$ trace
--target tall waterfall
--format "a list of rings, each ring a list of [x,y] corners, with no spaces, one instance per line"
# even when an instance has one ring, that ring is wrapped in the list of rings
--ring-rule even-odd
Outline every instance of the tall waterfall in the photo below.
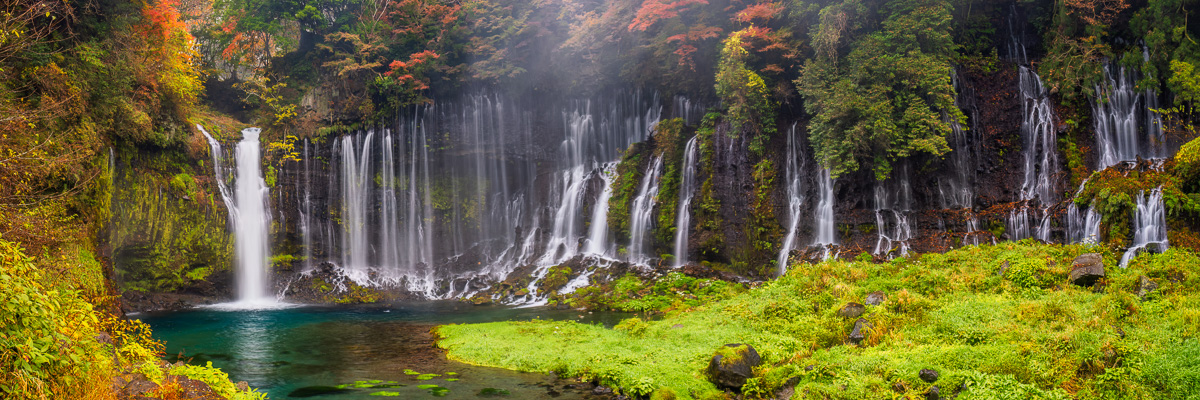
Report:
[[[305,158],[280,177],[287,187],[297,187],[296,209],[283,220],[299,224],[295,246],[313,266],[328,262],[358,284],[398,287],[433,298],[460,296],[486,288],[486,281],[502,279],[518,267],[533,265],[543,270],[577,255],[613,257],[616,246],[608,236],[607,207],[617,158],[631,145],[646,140],[664,112],[658,98],[632,89],[592,98],[545,104],[539,99],[516,101],[503,96],[482,94],[410,109],[384,125],[308,144]]]
[[[663,157],[659,156],[654,158],[648,169],[644,175],[637,196],[633,202],[630,217],[630,234],[629,259],[631,263],[647,266],[654,255],[647,252],[647,240],[652,237],[653,221],[654,217],[653,212],[659,190],[660,177],[663,166]]]
[[[685,145],[683,163],[681,167],[682,175],[680,185],[678,210],[673,252],[674,258],[674,267],[683,266],[687,261],[688,242],[691,225],[691,203],[695,190],[695,172],[698,154],[698,136],[693,136]]]
[[[1169,246],[1162,189],[1159,187],[1151,191],[1148,197],[1144,191],[1137,199],[1137,206],[1134,221],[1134,231],[1133,244],[1124,254],[1120,263],[1121,267],[1125,267],[1138,253],[1146,250],[1165,251]],[[1155,246],[1152,250],[1151,245]]]
[[[1138,157],[1147,158],[1160,158],[1166,156],[1160,117],[1150,109],[1157,108],[1157,95],[1151,90],[1137,91],[1135,88],[1138,77],[1137,71],[1114,65],[1104,65],[1105,80],[1094,88],[1098,98],[1092,99],[1092,104],[1098,152],[1098,169],[1103,169],[1124,161],[1135,161]]]
[[[603,183],[602,191],[595,203],[591,220],[587,245],[585,253],[605,257],[609,256],[608,233],[608,227],[607,218],[611,196],[613,192],[612,184],[617,163],[615,162],[609,162],[604,164],[599,173]]]
[[[976,130],[965,127],[948,113],[944,117],[951,127],[952,135],[949,139],[952,150],[946,159],[949,173],[944,179],[939,179],[938,189],[943,209],[960,208],[970,209],[974,206],[976,165],[975,158],[978,154],[978,137],[973,134]],[[962,94],[957,73],[952,73],[951,77],[956,93]],[[955,98],[955,106],[960,107],[958,98]]]
[[[209,142],[212,153],[215,177],[229,213],[231,223],[235,231],[237,264],[235,269],[237,304],[245,306],[268,305],[276,302],[275,297],[269,294],[269,279],[268,275],[270,214],[267,209],[268,191],[261,170],[261,155],[259,139],[260,128],[248,128],[242,131],[243,139],[236,145],[234,158],[236,171],[233,192],[226,185],[224,167],[221,158],[224,154],[221,144],[200,126],[196,125]]]
[[[900,255],[907,255],[909,247],[908,241],[914,236],[909,222],[908,215],[911,210],[911,187],[908,176],[908,167],[903,165],[891,182],[882,182],[876,185],[874,193],[876,225],[878,238],[874,253],[878,255],[888,254],[897,249]],[[889,196],[893,192],[895,197]]]
[[[1024,177],[1019,198],[1026,203],[1011,211],[1008,217],[1008,231],[1011,239],[1015,240],[1032,237],[1045,241],[1050,241],[1050,224],[1051,214],[1048,209],[1056,200],[1055,192],[1055,175],[1059,170],[1056,133],[1053,121],[1052,105],[1048,91],[1043,87],[1040,77],[1027,66],[1022,65],[1019,72],[1019,81],[1020,92],[1023,100],[1021,132],[1024,145]],[[1035,204],[1042,206],[1036,210],[1030,208]],[[1038,217],[1036,225],[1031,221]]]
[[[804,202],[803,173],[801,159],[802,151],[795,122],[788,131],[786,160],[785,161],[785,186],[788,199],[788,219],[787,232],[782,245],[780,253],[777,259],[778,270],[780,275],[786,273],[789,254],[794,248],[796,235],[802,215],[802,207]]]
[[[819,174],[818,181],[818,203],[815,214],[816,232],[814,244],[827,248],[826,257],[829,256],[828,249],[829,245],[836,244],[834,206],[835,201],[833,189],[834,189],[834,182],[828,169],[822,169]]]

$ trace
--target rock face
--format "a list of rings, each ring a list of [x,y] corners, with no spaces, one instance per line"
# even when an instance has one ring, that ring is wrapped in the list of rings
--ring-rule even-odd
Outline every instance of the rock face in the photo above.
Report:
[[[887,296],[884,292],[880,291],[876,291],[868,294],[863,302],[867,305],[877,306],[881,304],[887,300]]]
[[[862,315],[865,311],[865,306],[858,303],[850,302],[841,308],[837,313],[840,317],[849,319],[850,318],[856,318]]]
[[[1097,281],[1105,277],[1104,266],[1101,255],[1097,253],[1083,254],[1075,258],[1069,277],[1070,282],[1076,285],[1085,287],[1094,285]]]
[[[871,324],[865,319],[859,318],[855,323],[851,332],[848,338],[850,342],[857,345],[861,343],[864,338],[865,340],[866,331],[871,328]]]
[[[722,387],[738,390],[744,385],[747,379],[753,377],[752,369],[761,363],[761,358],[754,348],[747,344],[727,344],[716,352],[710,362],[707,370],[710,380]]]
[[[1157,290],[1159,286],[1158,283],[1144,275],[1139,277],[1138,291],[1137,293],[1139,297],[1144,298],[1149,294]]]

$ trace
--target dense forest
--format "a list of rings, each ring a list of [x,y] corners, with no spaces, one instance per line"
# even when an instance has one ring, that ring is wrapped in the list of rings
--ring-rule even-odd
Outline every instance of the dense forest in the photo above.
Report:
[[[378,303],[435,299],[641,313],[613,328],[574,323],[449,325],[437,332],[452,358],[479,365],[558,374],[614,387],[618,394],[644,398],[816,398],[938,398],[938,387],[899,375],[937,364],[947,371],[940,390],[974,398],[1195,398],[1200,392],[1200,299],[1200,132],[1200,21],[1195,0],[531,0],[7,0],[0,10],[0,398],[134,399],[129,382],[150,379],[160,399],[203,398],[196,386],[233,400],[266,397],[213,367],[163,361],[165,346],[128,313],[178,309],[246,297],[241,221],[254,216],[266,226],[262,292],[298,303]],[[694,379],[722,340],[756,343],[765,364],[735,386]],[[263,180],[265,212],[238,211],[244,139],[255,142],[251,178]],[[870,305],[873,328],[841,316],[843,303],[886,290],[892,302]],[[559,328],[592,338],[564,358],[535,349]],[[1080,289],[1072,265],[1089,253],[1100,253],[1110,278]],[[850,329],[871,331],[861,354],[837,349]],[[632,341],[679,358],[641,357]],[[721,325],[722,318],[747,318],[746,326]],[[529,352],[525,361],[503,358],[505,352]],[[509,342],[487,339],[488,332],[512,335]],[[261,127],[260,139],[238,132]]]

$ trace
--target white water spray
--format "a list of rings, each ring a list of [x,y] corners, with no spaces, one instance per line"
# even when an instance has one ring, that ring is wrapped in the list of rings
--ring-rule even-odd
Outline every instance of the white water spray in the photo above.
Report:
[[[1152,190],[1149,196],[1143,191],[1137,199],[1137,206],[1134,221],[1134,230],[1133,245],[1124,254],[1120,264],[1123,269],[1138,254],[1143,251],[1152,250],[1159,252],[1165,251],[1169,246],[1162,189],[1161,187]]]
[[[674,261],[673,266],[677,268],[687,263],[688,242],[691,225],[691,203],[695,189],[695,173],[698,150],[697,141],[699,136],[694,136],[687,143],[685,147],[683,163],[681,167],[682,175],[679,194],[680,198],[677,213],[677,221],[674,242]]]

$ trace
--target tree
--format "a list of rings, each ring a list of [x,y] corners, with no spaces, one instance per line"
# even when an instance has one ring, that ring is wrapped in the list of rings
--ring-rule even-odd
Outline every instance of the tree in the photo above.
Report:
[[[733,126],[735,131],[747,129],[756,133],[775,133],[775,111],[776,105],[763,78],[747,66],[750,56],[744,39],[750,30],[741,30],[733,33],[724,41],[716,79],[715,89],[723,104],[727,109],[727,115]],[[756,153],[761,153],[762,139],[757,140]]]
[[[828,6],[822,11],[821,26],[813,33],[817,54],[805,64],[800,77],[796,82],[805,98],[805,108],[814,116],[808,126],[817,158],[836,177],[856,171],[865,166],[873,169],[876,179],[883,180],[890,177],[892,162],[915,155],[941,156],[950,151],[945,136],[952,131],[944,115],[960,120],[965,118],[954,105],[954,92],[951,81],[952,66],[950,61],[956,50],[950,35],[950,4],[943,0],[890,0],[885,7],[889,12],[880,30],[852,37],[860,25],[856,20],[866,10],[856,0]],[[842,43],[851,43],[844,49]]]

